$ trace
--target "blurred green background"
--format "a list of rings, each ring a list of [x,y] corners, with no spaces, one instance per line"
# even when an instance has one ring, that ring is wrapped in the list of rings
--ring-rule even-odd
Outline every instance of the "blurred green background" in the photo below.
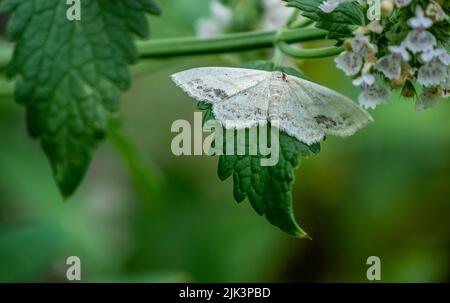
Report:
[[[250,53],[150,61],[137,65],[132,89],[124,95],[120,115],[123,126],[122,133],[103,143],[95,154],[89,173],[76,194],[67,201],[63,201],[53,180],[49,164],[38,144],[27,136],[23,110],[7,93],[0,96],[0,282],[38,281],[65,281],[66,258],[73,255],[81,257],[83,281],[196,282],[366,282],[367,256],[380,256],[382,282],[444,282],[450,280],[450,156],[450,103],[442,102],[437,107],[422,113],[415,112],[413,104],[395,96],[389,103],[371,112],[376,121],[349,139],[328,137],[319,154],[303,160],[297,172],[293,192],[296,216],[301,226],[313,237],[312,241],[295,239],[283,233],[255,213],[247,201],[237,205],[232,196],[232,181],[220,182],[216,172],[218,158],[205,156],[175,157],[170,150],[172,122],[178,119],[192,120],[196,105],[169,80],[169,74],[192,67],[217,65],[233,67],[246,60],[271,58],[270,50]],[[208,0],[160,0],[164,15],[150,20],[153,38],[195,35],[195,20],[210,15]],[[310,78],[356,99],[358,94],[348,78],[335,68],[331,58],[296,63]],[[259,1],[234,0],[229,2],[236,8],[234,24],[238,28],[255,29],[263,11]]]

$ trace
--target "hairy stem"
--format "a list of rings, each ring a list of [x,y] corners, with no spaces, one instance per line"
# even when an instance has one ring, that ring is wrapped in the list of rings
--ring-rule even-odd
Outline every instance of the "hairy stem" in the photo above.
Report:
[[[149,58],[172,57],[224,53],[267,48],[273,46],[276,38],[280,41],[289,43],[300,42],[324,39],[328,31],[314,28],[301,28],[299,29],[285,29],[277,38],[277,31],[259,31],[229,34],[211,38],[201,39],[193,37],[179,38],[157,39],[138,43],[138,47],[141,58]]]

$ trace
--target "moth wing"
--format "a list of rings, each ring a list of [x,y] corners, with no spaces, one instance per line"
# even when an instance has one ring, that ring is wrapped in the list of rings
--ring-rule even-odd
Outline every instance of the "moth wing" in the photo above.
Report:
[[[265,71],[251,69],[237,68],[211,67],[192,68],[191,69],[171,75],[172,80],[190,96],[198,100],[213,103],[220,102],[238,94],[255,86],[267,79],[269,73]]]
[[[312,123],[316,124],[318,129],[321,129],[324,133],[344,137],[351,136],[358,130],[374,120],[369,113],[360,107],[349,98],[339,93],[325,87],[309,81],[295,77],[290,76],[288,79],[288,84],[294,94],[298,96],[295,100],[298,108],[303,110],[304,114],[309,118],[306,119],[308,127]]]
[[[237,129],[250,128],[259,123],[264,123],[267,121],[269,101],[268,98],[268,81],[263,81],[258,84],[249,88],[242,90],[225,100],[213,104],[212,110],[216,119],[227,129]]]
[[[279,129],[296,138],[300,141],[309,145],[320,141],[324,138],[325,134],[321,127],[317,123],[314,119],[312,114],[308,110],[312,105],[312,100],[306,95],[304,91],[293,86],[286,84],[283,89],[277,109],[274,109],[277,113],[279,119],[278,124]],[[273,124],[276,121],[272,121]]]

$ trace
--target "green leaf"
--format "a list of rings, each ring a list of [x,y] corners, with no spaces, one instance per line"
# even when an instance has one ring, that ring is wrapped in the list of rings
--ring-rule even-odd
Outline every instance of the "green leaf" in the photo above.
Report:
[[[234,189],[234,197],[237,202],[241,202],[247,197],[255,211],[260,215],[265,215],[269,222],[287,233],[299,237],[310,238],[299,226],[294,217],[292,205],[292,184],[294,180],[294,170],[299,164],[301,158],[320,151],[320,144],[309,146],[280,131],[279,141],[280,147],[280,155],[278,163],[273,166],[261,166],[260,161],[263,155],[235,155],[221,155],[219,160],[218,175],[222,181],[233,175]],[[241,67],[271,71],[278,70],[294,76],[302,77],[302,73],[292,68],[276,66],[271,61],[254,61]],[[198,108],[204,110],[204,122],[214,118],[210,104],[200,102]],[[248,130],[246,130],[246,149],[248,152]],[[227,138],[224,134],[224,143]]]
[[[131,83],[127,64],[137,62],[138,55],[133,42],[133,34],[142,37],[147,37],[149,33],[145,12],[156,14],[160,12],[152,0],[85,0],[81,1],[81,21],[68,21],[66,17],[68,6],[64,0],[5,0],[0,3],[0,12],[10,11],[11,15],[7,30],[10,37],[16,41],[14,55],[9,67],[9,75],[16,77],[15,99],[26,107],[28,130],[33,137],[39,137],[42,146],[52,166],[55,178],[62,194],[66,197],[72,194],[79,184],[85,174],[90,162],[93,150],[106,133],[108,116],[119,108],[120,91],[127,89]]]
[[[340,4],[332,13],[326,13],[319,9],[319,6],[324,0],[283,0],[287,2],[287,6],[291,7],[295,7],[301,10],[303,16],[308,18],[316,22],[316,27],[329,31],[328,37],[331,39],[339,39],[353,36],[352,32],[358,27],[364,25],[365,21],[365,16],[360,6],[355,3],[346,3]]]
[[[130,141],[128,136],[124,133],[122,122],[117,118],[113,117],[108,120],[108,130],[109,138],[118,153],[128,168],[134,183],[138,192],[146,197],[153,195],[160,189],[163,182],[163,178],[161,173],[156,164],[152,162],[149,158],[143,157],[133,142]]]

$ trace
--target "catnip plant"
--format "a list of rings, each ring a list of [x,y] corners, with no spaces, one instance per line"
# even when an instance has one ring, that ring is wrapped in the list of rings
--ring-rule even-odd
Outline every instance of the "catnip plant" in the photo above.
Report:
[[[162,13],[154,0],[79,0],[81,17],[75,21],[67,20],[68,3],[60,0],[1,0],[0,12],[9,15],[7,33],[12,43],[1,45],[0,66],[11,80],[0,85],[1,89],[10,90],[13,81],[15,100],[25,107],[27,124],[30,135],[38,139],[51,164],[55,180],[63,196],[68,198],[76,191],[89,166],[93,151],[106,136],[117,138],[119,101],[121,93],[130,87],[131,77],[128,65],[141,61],[216,54],[228,54],[251,50],[272,49],[274,53],[261,60],[249,62],[240,67],[268,71],[278,71],[293,77],[308,79],[299,69],[292,67],[294,59],[304,59],[333,57],[337,68],[353,79],[353,84],[362,90],[358,100],[361,107],[372,109],[388,100],[392,92],[399,91],[402,96],[415,102],[418,111],[432,107],[440,100],[448,96],[450,84],[449,23],[450,3],[446,1],[402,0],[357,1],[341,0],[247,0],[210,1],[211,15],[198,20],[196,24],[197,37],[165,38],[134,42],[134,37],[149,38],[149,31],[146,14],[156,16]],[[218,176],[222,181],[232,176],[234,183],[233,197],[239,202],[247,198],[257,213],[287,233],[300,237],[309,237],[298,225],[293,215],[291,187],[294,180],[294,169],[298,166],[300,159],[320,151],[320,143],[308,144],[282,131],[280,137],[280,158],[276,166],[264,167],[259,164],[263,155],[219,155]],[[204,122],[215,118],[210,104],[200,102],[197,107],[204,111]],[[305,48],[304,43],[310,41],[328,41],[328,47]],[[245,26],[243,19],[257,20],[254,27]],[[374,19],[373,10],[379,11]]]
[[[354,37],[344,41],[346,50],[335,59],[337,67],[343,70],[347,76],[352,76],[354,85],[361,87],[362,91],[359,97],[359,103],[366,108],[374,108],[379,104],[387,102],[392,91],[399,89],[403,97],[415,100],[418,111],[433,107],[443,96],[448,97],[448,89],[450,85],[450,75],[449,71],[450,57],[448,50],[449,34],[448,21],[449,17],[439,3],[435,1],[414,1],[395,0],[382,2],[381,7],[382,16],[380,20],[373,20],[365,26],[356,29]],[[327,0],[319,7],[323,12],[330,13],[336,9],[340,4],[349,1],[339,1]]]

